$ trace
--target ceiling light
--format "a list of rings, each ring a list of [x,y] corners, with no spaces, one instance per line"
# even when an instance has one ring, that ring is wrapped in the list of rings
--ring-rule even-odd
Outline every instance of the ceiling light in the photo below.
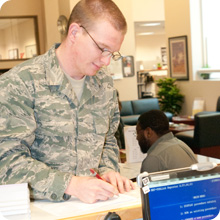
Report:
[[[162,23],[143,23],[145,24],[140,24],[140,26],[158,26]]]
[[[147,35],[151,35],[155,33],[153,32],[145,32],[141,33],[136,34],[140,36]]]

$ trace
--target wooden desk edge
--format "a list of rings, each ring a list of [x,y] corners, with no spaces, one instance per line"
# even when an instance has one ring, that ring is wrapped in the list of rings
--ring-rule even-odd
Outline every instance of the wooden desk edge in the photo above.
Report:
[[[136,219],[143,218],[142,213],[142,208],[141,204],[137,204],[132,206],[124,207],[116,209],[109,210],[98,212],[91,213],[83,215],[71,217],[59,219],[62,220],[91,220],[104,219],[108,212],[114,212],[118,214],[121,218],[121,219],[126,220],[131,220]]]

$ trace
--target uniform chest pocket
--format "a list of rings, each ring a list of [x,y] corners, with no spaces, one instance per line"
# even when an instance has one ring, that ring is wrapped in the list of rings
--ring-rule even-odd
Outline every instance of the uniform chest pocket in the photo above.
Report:
[[[94,124],[95,133],[98,134],[106,134],[108,132],[109,128],[109,117],[106,115],[101,115],[103,116],[97,115],[96,114],[93,118]]]
[[[84,108],[83,111],[80,112],[79,119],[79,129],[81,132],[79,133],[91,133],[100,135],[101,134],[105,134],[108,132],[109,128],[109,116],[107,111],[103,109],[89,110]]]
[[[36,108],[35,109],[35,118],[37,122],[38,126],[38,127],[37,131],[46,135],[52,136],[57,135],[62,136],[73,132],[74,126],[74,119],[73,121],[74,116],[74,112],[70,110],[68,103],[52,103],[48,101],[48,102],[38,104]]]

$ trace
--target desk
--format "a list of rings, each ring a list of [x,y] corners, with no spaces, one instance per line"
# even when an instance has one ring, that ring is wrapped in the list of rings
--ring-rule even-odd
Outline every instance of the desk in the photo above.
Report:
[[[199,163],[210,162],[214,162],[218,164],[219,162],[220,164],[220,159],[215,158],[211,157],[204,156],[202,155],[196,154],[196,157]]]
[[[122,204],[117,203],[109,206],[105,206],[94,209],[89,209],[91,210],[81,212],[81,215],[77,215],[73,212],[72,216],[68,217],[64,214],[63,217],[58,217],[41,209],[40,208],[35,206],[33,202],[31,202],[31,220],[37,220],[41,219],[46,220],[55,220],[59,219],[66,220],[91,220],[104,219],[104,216],[106,216],[108,212],[115,212],[120,215],[121,219],[126,220],[131,220],[138,219],[142,218],[142,211],[140,194],[140,190],[138,186],[137,185],[136,189],[125,194],[131,196],[132,196],[137,199],[131,202],[125,202]],[[120,165],[121,175],[125,176],[130,179],[135,179],[140,172],[141,162],[139,163],[120,163]],[[58,203],[51,203],[52,207],[52,208],[56,209],[56,204]],[[9,220],[13,220],[15,219],[11,219]],[[65,204],[66,202],[62,203]]]
[[[141,166],[141,162],[133,163],[128,163],[124,162],[126,163],[120,163],[120,171],[121,175],[127,177],[129,179],[136,179],[136,178],[140,173]]]
[[[172,118],[172,120],[173,122],[179,124],[177,123],[182,123],[190,125],[194,125],[195,124],[194,119],[194,117],[184,116],[176,116]]]
[[[138,186],[137,185],[136,189],[126,193],[127,195],[132,196],[136,198],[136,200],[131,202],[125,202],[122,204],[113,204],[109,206],[105,206],[94,209],[96,210],[89,209],[91,210],[80,212],[83,214],[78,216],[73,212],[72,216],[68,217],[65,216],[57,218],[56,216],[49,213],[35,206],[33,202],[31,202],[31,220],[37,220],[41,219],[46,220],[53,220],[57,219],[68,220],[91,220],[104,219],[104,215],[105,217],[109,211],[113,212],[113,211],[120,215],[121,219],[126,220],[132,220],[142,218],[142,211],[140,194],[140,190]],[[120,165],[121,175],[125,176],[130,179],[133,179],[137,177],[137,176],[140,172],[141,163],[134,163],[130,164],[126,163],[120,163]],[[51,204],[55,209],[57,203],[53,204],[52,202]]]
[[[39,219],[48,220],[59,220],[57,219],[64,220],[95,220],[100,219],[98,220],[104,219],[104,216],[110,211],[114,211],[120,215],[123,220],[131,220],[138,219],[142,218],[142,211],[140,195],[140,189],[137,187],[136,189],[128,193],[128,195],[132,195],[137,198],[137,200],[133,202],[129,202],[122,204],[115,204],[112,206],[98,208],[95,210],[84,211],[79,215],[73,215],[69,217],[65,217],[65,212],[62,217],[58,217],[35,206],[33,202],[32,201],[30,205],[31,207],[31,220],[41,220]],[[132,177],[136,177],[139,173],[141,163],[129,164],[123,164],[122,167],[122,171],[121,169],[122,175],[127,174]],[[220,159],[213,158],[200,155],[196,155],[198,161],[201,162],[213,162],[220,163]],[[18,216],[12,216],[8,217],[7,215],[7,220],[25,220],[21,218],[18,218]],[[59,203],[52,203],[51,201],[52,206],[56,208]],[[66,202],[62,203],[59,204],[65,204]]]
[[[137,185],[136,189],[124,194],[134,197],[136,199],[129,201],[121,203],[113,203],[110,205],[97,206],[97,203],[93,204],[85,204],[86,207],[92,206],[96,208],[91,208],[87,210],[81,210],[79,213],[79,210],[70,210],[69,208],[70,202],[67,201],[62,203],[55,203],[47,201],[38,201],[38,206],[35,202],[31,202],[31,220],[37,220],[41,219],[46,220],[84,220],[91,220],[104,219],[104,215],[105,217],[109,211],[114,212],[120,215],[123,220],[131,220],[138,219],[142,218],[142,210],[141,205],[140,190]],[[110,204],[112,201],[103,201],[102,204]]]
[[[193,125],[183,124],[173,124],[171,125],[170,125],[169,129],[172,133],[173,131],[173,134],[177,134],[176,133],[185,131],[194,130],[194,126]]]
[[[134,198],[133,200],[127,200],[122,203],[114,203],[110,205],[96,206],[92,209],[84,210],[77,211],[72,208],[73,211],[68,212],[68,214],[65,213],[65,206],[69,206],[68,201],[59,203],[55,203],[47,201],[39,201],[41,207],[36,205],[33,201],[30,203],[31,213],[31,220],[62,220],[99,220],[104,219],[108,212],[115,212],[120,215],[121,219],[126,220],[142,219],[142,210],[140,194],[140,190],[138,186],[136,186],[136,189],[124,194],[130,196]],[[126,163],[120,164],[121,174],[131,179],[135,178],[140,173],[140,169],[141,163],[136,163],[128,164]],[[9,220],[30,220],[29,218],[24,218],[23,214],[18,216],[7,216],[6,219]],[[55,215],[55,213],[62,213],[59,215]],[[49,210],[45,207],[49,207],[50,206]],[[104,201],[103,203],[107,203]]]
[[[118,214],[122,220],[132,220],[140,218],[142,218],[142,212],[141,205],[133,205],[133,206],[121,208],[111,210],[100,212],[93,213],[85,215],[77,216],[78,217],[73,217],[62,219],[59,220],[91,220],[104,219],[108,212],[114,212]]]
[[[31,220],[37,220],[41,219],[46,220],[54,220],[58,219],[67,220],[91,220],[104,219],[104,215],[105,217],[109,211],[118,213],[123,220],[131,220],[138,219],[142,218],[142,211],[140,194],[140,190],[138,187],[134,190],[129,192],[128,195],[132,195],[137,198],[137,200],[133,202],[129,202],[122,204],[115,204],[111,206],[105,207],[101,207],[95,210],[96,211],[92,210],[82,212],[82,215],[73,215],[69,217],[62,216],[64,217],[58,218],[55,216],[38,208],[32,203],[31,204]],[[121,170],[121,174],[128,177],[129,178],[133,178],[137,176],[140,172],[141,162],[139,163],[125,164],[120,164]],[[202,163],[203,162],[213,162],[220,163],[220,159],[219,159],[208,157],[201,155],[196,155],[198,162]]]

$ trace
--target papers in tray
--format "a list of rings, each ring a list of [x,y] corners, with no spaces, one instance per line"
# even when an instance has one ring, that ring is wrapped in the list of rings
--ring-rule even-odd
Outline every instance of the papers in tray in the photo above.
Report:
[[[0,216],[4,216],[6,220],[8,215],[9,216],[18,216],[17,219],[21,219],[23,220],[30,219],[30,205],[29,192],[27,183],[24,183],[20,184],[0,185]],[[20,216],[21,218],[18,217]]]

